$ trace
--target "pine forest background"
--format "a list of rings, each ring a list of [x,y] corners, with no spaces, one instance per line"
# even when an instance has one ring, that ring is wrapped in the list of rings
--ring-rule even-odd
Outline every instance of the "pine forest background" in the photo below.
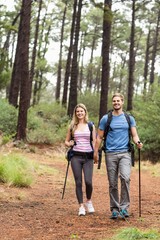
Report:
[[[81,0],[15,0],[12,8],[9,8],[9,1],[0,1],[0,108],[1,112],[0,119],[0,127],[3,145],[11,139],[36,143],[56,144],[64,142],[67,127],[76,104],[82,101],[87,107],[90,119],[98,126],[99,119],[111,108],[111,97],[114,92],[121,92],[125,97],[125,110],[129,111],[135,117],[140,138],[144,145],[142,152],[143,158],[155,162],[160,161],[160,127],[159,123],[160,101],[160,2],[156,0]]]

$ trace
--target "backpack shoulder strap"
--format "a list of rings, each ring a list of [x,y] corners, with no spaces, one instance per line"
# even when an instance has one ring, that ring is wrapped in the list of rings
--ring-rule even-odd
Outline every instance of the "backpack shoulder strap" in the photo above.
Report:
[[[131,140],[131,122],[130,117],[131,115],[125,112],[124,113],[124,114],[128,123],[129,127],[128,134],[129,132],[129,143]]]
[[[124,114],[128,123],[129,127],[130,129],[131,127],[130,114],[129,114],[125,112],[124,113]]]
[[[110,125],[112,118],[112,111],[114,110],[110,110],[110,112],[109,110],[107,114],[108,116],[108,117],[105,128],[103,138],[103,143],[102,150],[106,151],[105,150],[105,148],[107,135],[110,129]]]
[[[92,133],[93,131],[93,127],[94,123],[92,122],[88,122],[88,126],[90,131],[90,144],[93,150],[92,140],[93,141]]]
[[[93,131],[93,127],[94,123],[90,121],[89,123],[88,121],[88,126],[90,131],[92,132]]]
[[[108,117],[105,128],[104,133],[104,138],[106,138],[109,131],[110,125],[112,118],[112,110],[110,110],[107,115],[108,115]]]

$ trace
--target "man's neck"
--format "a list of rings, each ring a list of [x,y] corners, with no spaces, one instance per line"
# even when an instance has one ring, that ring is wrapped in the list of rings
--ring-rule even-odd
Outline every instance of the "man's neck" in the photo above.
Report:
[[[116,110],[114,109],[112,113],[113,115],[117,116],[123,113],[123,110],[122,109]]]

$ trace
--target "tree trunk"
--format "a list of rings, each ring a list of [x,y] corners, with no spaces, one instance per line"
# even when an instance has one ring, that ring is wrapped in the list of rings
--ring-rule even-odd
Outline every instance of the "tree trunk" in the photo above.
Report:
[[[3,46],[3,50],[0,55],[1,57],[1,63],[3,63],[7,62],[7,66],[6,69],[8,69],[9,61],[6,61],[8,57],[9,47],[10,40],[11,30],[9,30],[6,37],[6,41],[5,41]],[[14,26],[16,23],[20,15],[20,13],[18,13],[15,18],[14,18],[12,22],[12,26]],[[0,64],[0,74],[4,69],[4,64]]]
[[[157,50],[158,41],[159,33],[160,17],[160,8],[158,14],[158,15],[156,28],[154,40],[153,45],[152,57],[151,64],[150,80],[150,84],[151,86],[154,82],[154,78],[155,62]]]
[[[42,7],[42,0],[40,0],[39,3],[38,15],[37,18],[35,30],[34,42],[32,55],[31,66],[30,72],[29,87],[28,102],[28,108],[30,107],[30,103],[32,92],[32,85],[35,73],[35,64],[37,52],[37,45],[39,33],[39,29],[40,15]]]
[[[64,10],[63,14],[62,23],[61,29],[60,44],[59,58],[58,69],[57,79],[56,88],[56,95],[55,97],[57,102],[61,101],[60,100],[60,96],[61,82],[61,78],[62,62],[62,53],[63,45],[64,31],[64,27],[66,16],[67,6],[66,4]]]
[[[137,0],[132,0],[132,20],[131,29],[130,40],[130,44],[129,61],[129,68],[128,85],[128,97],[127,106],[127,110],[130,111],[132,110],[133,106],[132,101],[133,103],[134,86],[134,77],[135,61],[135,54],[134,50],[135,28],[135,1]]]
[[[145,57],[144,74],[143,72],[144,80],[144,86],[143,93],[144,91],[144,96],[145,98],[147,85],[148,69],[149,61],[150,57],[149,59],[149,55],[150,51],[149,53],[150,45],[150,37],[151,31],[149,27],[149,29],[147,39],[146,47],[145,56]]]
[[[68,115],[71,116],[73,112],[74,108],[77,104],[77,92],[78,74],[78,64],[77,60],[78,54],[78,48],[79,34],[80,30],[81,14],[82,4],[82,0],[79,0],[78,7],[76,22],[75,31],[75,41],[73,47],[73,53],[72,66],[71,73],[70,90],[69,98],[68,111]]]
[[[67,102],[68,86],[70,74],[71,66],[71,58],[73,50],[73,41],[75,26],[76,16],[77,0],[74,1],[73,9],[72,24],[71,29],[70,40],[70,44],[68,54],[67,60],[65,73],[64,86],[63,90],[62,105],[65,106],[66,106]]]
[[[17,130],[16,139],[19,140],[25,140],[26,138],[27,115],[28,104],[28,100],[29,88],[28,89],[29,83],[29,61],[28,63],[29,55],[29,47],[30,29],[31,9],[31,4],[32,0],[23,0],[22,3],[21,14],[20,23],[19,27],[17,48],[18,54],[16,55],[19,59],[16,61],[20,64],[16,66],[20,69],[18,70],[19,76],[18,74],[20,86],[20,102],[18,119]],[[16,74],[15,77],[16,79]]]
[[[101,118],[107,111],[108,92],[109,81],[110,69],[109,53],[110,47],[111,23],[112,25],[112,14],[111,9],[112,1],[110,0],[105,0],[104,5],[103,27],[103,31],[102,50],[102,70],[101,85],[100,104],[99,118],[101,119]]]
[[[91,92],[92,87],[93,75],[93,53],[95,48],[96,40],[97,26],[96,24],[94,31],[94,32],[91,48],[91,53],[89,67],[87,77],[87,90],[88,88]]]

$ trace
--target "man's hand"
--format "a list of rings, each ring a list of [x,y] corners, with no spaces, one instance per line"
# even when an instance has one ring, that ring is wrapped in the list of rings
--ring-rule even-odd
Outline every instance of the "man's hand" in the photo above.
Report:
[[[141,149],[143,147],[143,143],[139,141],[138,141],[136,145],[137,145],[137,148]]]

